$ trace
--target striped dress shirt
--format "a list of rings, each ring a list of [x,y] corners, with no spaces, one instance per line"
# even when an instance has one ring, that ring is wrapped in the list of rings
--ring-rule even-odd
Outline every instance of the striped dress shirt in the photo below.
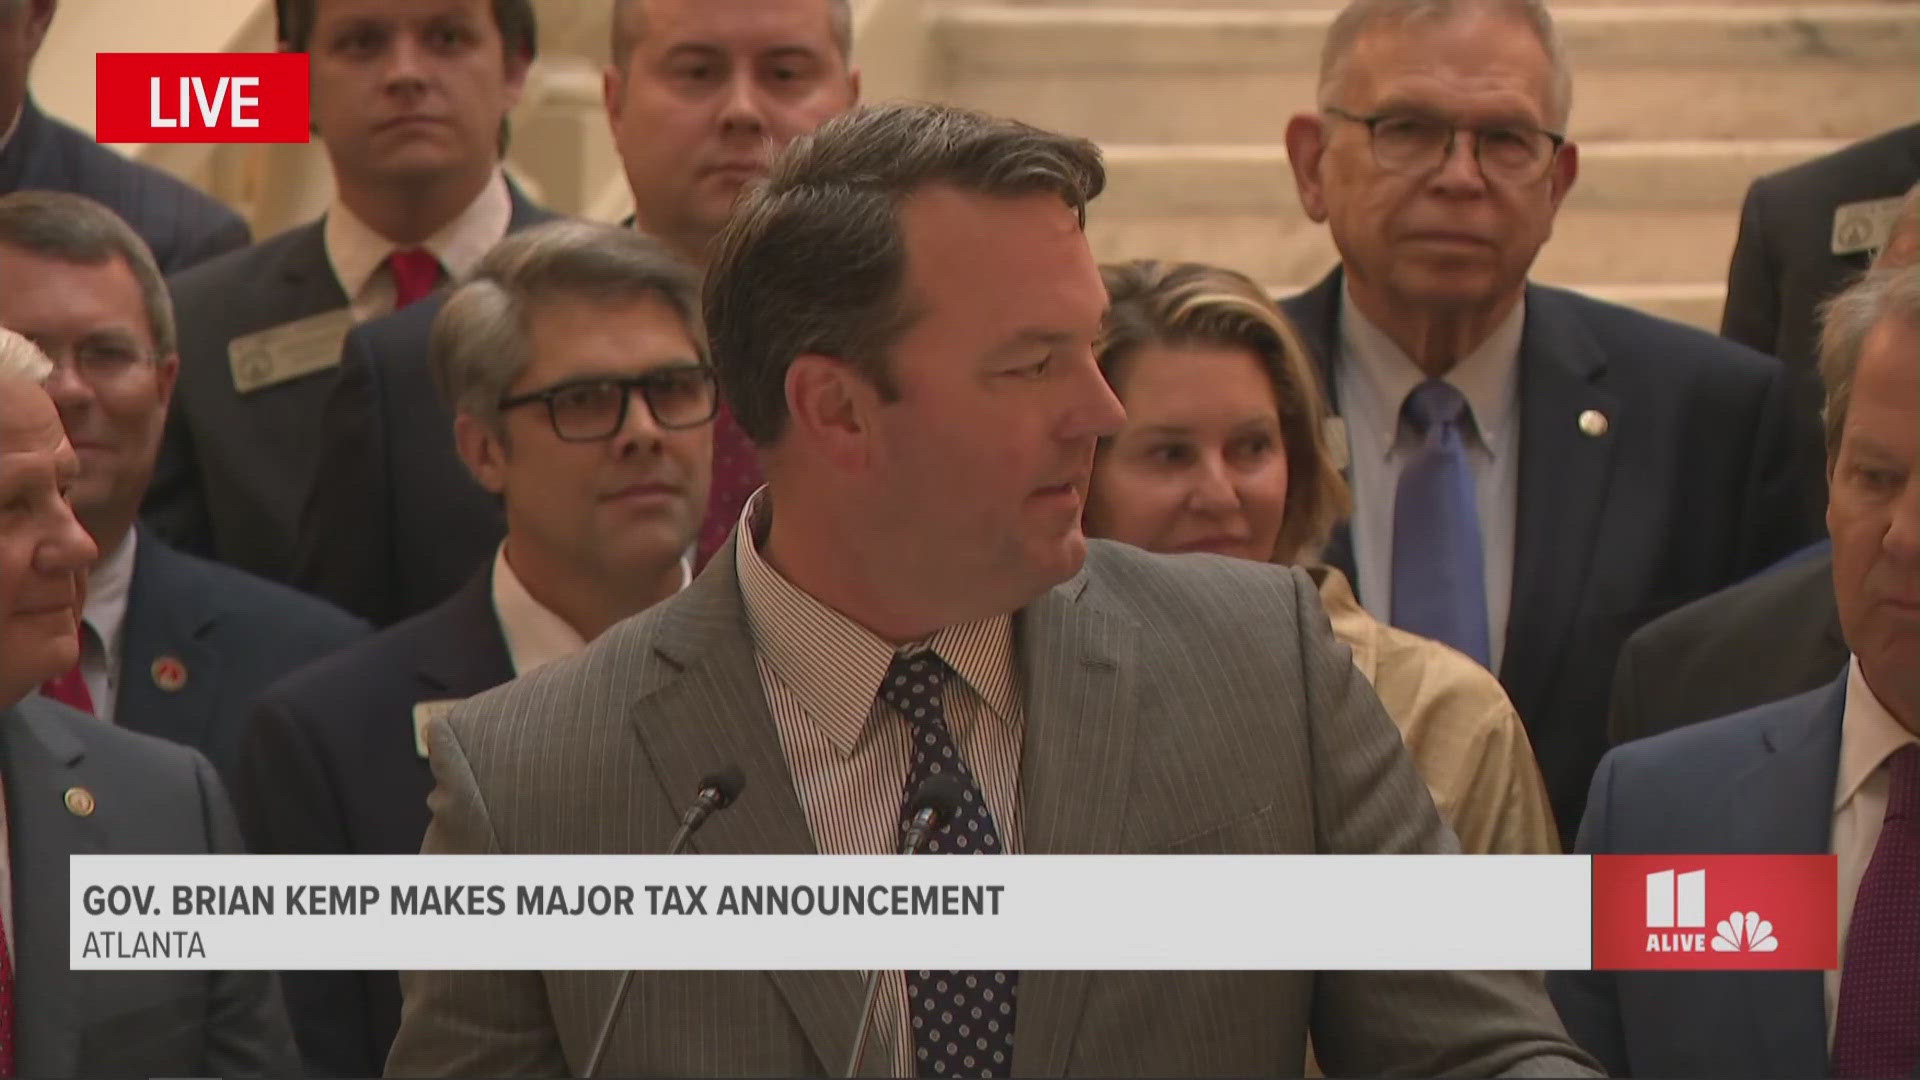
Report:
[[[1024,721],[1009,615],[947,627],[924,641],[897,648],[792,584],[762,558],[758,550],[772,518],[768,492],[763,488],[750,498],[743,512],[736,558],[743,602],[756,648],[758,674],[815,847],[823,854],[892,854],[897,848],[903,788],[911,765],[910,723],[877,697],[885,673],[895,655],[930,648],[959,675],[945,696],[946,718],[957,748],[979,784],[1008,852],[1020,851],[1019,769]],[[883,972],[870,1056],[881,1051],[880,1033],[892,1032],[895,1075],[915,1076],[905,972]]]

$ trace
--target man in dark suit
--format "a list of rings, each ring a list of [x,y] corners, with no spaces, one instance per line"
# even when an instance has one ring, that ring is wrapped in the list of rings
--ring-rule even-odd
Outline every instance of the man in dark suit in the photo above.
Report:
[[[291,580],[300,510],[316,469],[320,415],[337,374],[342,341],[350,327],[424,298],[445,278],[465,272],[510,229],[538,216],[503,177],[498,158],[507,113],[517,99],[536,46],[531,0],[430,0],[398,6],[379,0],[297,0],[284,6],[285,47],[311,57],[313,123],[332,165],[336,197],[322,218],[179,275],[170,281],[182,327],[180,386],[144,515],[157,532],[183,548],[277,581]]]
[[[424,726],[451,705],[582,647],[609,625],[679,590],[688,575],[683,560],[704,508],[717,397],[698,324],[697,288],[692,272],[650,239],[612,226],[567,221],[520,233],[502,242],[447,301],[433,337],[434,370],[454,404],[461,454],[487,492],[503,501],[512,527],[479,573],[439,606],[280,681],[262,700],[250,730],[236,795],[250,848],[261,853],[416,853],[426,832],[431,775],[424,757]],[[363,1077],[380,1073],[400,1018],[400,987],[393,972],[291,972],[285,976],[291,1016],[312,1073]],[[543,395],[556,386],[567,394],[550,406]]]
[[[0,5],[0,195],[22,190],[61,190],[90,197],[114,210],[143,237],[163,271],[173,274],[221,253],[245,246],[251,239],[246,225],[233,211],[202,192],[153,167],[126,159],[70,126],[41,112],[28,93],[29,68],[55,13],[56,0],[18,0]]]
[[[1598,770],[1576,851],[1599,854],[1832,853],[1837,860],[1840,969],[1827,972],[1657,973],[1561,972],[1549,975],[1554,997],[1571,1033],[1617,1076],[1910,1076],[1920,1069],[1920,756],[1920,274],[1911,267],[1876,271],[1843,294],[1827,315],[1821,358],[1831,485],[1826,519],[1833,539],[1831,584],[1851,659],[1821,689],[1622,746],[1610,752]]]
[[[1577,174],[1577,148],[1561,134],[1571,89],[1545,9],[1472,6],[1446,15],[1335,20],[1317,110],[1290,120],[1286,145],[1307,214],[1329,224],[1343,263],[1318,286],[1284,305],[1320,361],[1348,449],[1356,513],[1325,556],[1352,576],[1362,605],[1388,623],[1450,644],[1496,671],[1528,728],[1564,839],[1571,840],[1594,767],[1606,746],[1605,702],[1618,648],[1629,632],[1661,611],[1741,579],[1813,539],[1818,524],[1794,491],[1785,379],[1777,361],[1694,330],[1527,280],[1528,270]]]
[[[193,750],[99,723],[48,699],[28,696],[45,680],[70,666],[78,655],[77,616],[94,547],[61,493],[82,469],[50,399],[37,384],[51,371],[46,358],[21,336],[0,329],[0,520],[0,787],[4,787],[5,826],[0,861],[12,903],[0,908],[0,1071],[19,1076],[285,1075],[298,1065],[274,976],[257,972],[71,972],[69,965],[69,859],[75,854],[191,854],[239,852],[239,836],[222,787],[206,760]]]
[[[195,747],[231,781],[248,710],[256,695],[276,678],[365,634],[365,624],[324,603],[230,568],[180,553],[135,524],[178,369],[174,324],[164,280],[139,237],[107,208],[82,197],[56,192],[20,192],[0,198],[0,325],[23,334],[57,362],[45,385],[80,456],[81,471],[69,494],[76,512],[102,554],[94,564],[84,612],[81,658],[47,690],[66,704],[104,720]]]
[[[879,854],[900,844],[902,796],[942,770],[965,788],[965,809],[935,831],[930,851],[953,853],[1457,851],[1389,718],[1332,634],[1304,572],[1232,559],[1160,557],[1082,536],[1082,501],[1097,444],[1124,416],[1093,358],[1108,300],[1080,222],[1105,176],[1093,143],[946,107],[904,103],[853,111],[790,146],[769,183],[751,190],[718,242],[704,293],[706,322],[734,414],[764,453],[769,481],[723,550],[687,590],[616,626],[579,653],[459,705],[426,733],[435,781],[424,853],[659,852],[703,771],[737,762],[749,792],[698,837],[701,852]],[[1301,1066],[1308,1032],[1330,1074],[1583,1075],[1588,1062],[1567,1043],[1535,978],[1516,972],[998,972],[887,973],[869,1075],[1282,1075]],[[606,1074],[821,1075],[849,1060],[862,1002],[857,972],[639,972],[607,1046]],[[576,1075],[587,1066],[617,972],[403,972],[406,1005],[387,1068],[391,1075]],[[913,987],[946,979],[953,1026]]]
[[[633,226],[665,243],[695,268],[705,266],[709,246],[744,184],[764,173],[769,154],[858,100],[858,72],[851,67],[851,17],[846,0],[772,0],[754,5],[716,4],[695,0],[621,0],[613,6],[613,61],[605,75],[606,106],[637,210]],[[449,413],[432,391],[423,345],[432,313],[408,311],[354,330],[348,337],[339,382],[325,408],[319,466],[302,520],[295,584],[382,625],[416,613],[446,597],[483,564],[505,529],[496,503],[476,487],[451,447]],[[701,533],[696,565],[720,545],[760,477],[753,450],[724,408],[715,428],[714,487]],[[723,75],[689,90],[678,66],[690,58]]]

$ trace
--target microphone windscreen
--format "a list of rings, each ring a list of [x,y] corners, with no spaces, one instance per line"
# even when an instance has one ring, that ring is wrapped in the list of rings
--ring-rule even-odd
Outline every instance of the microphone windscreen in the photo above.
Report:
[[[735,763],[703,778],[700,787],[702,791],[712,790],[718,794],[714,804],[714,809],[725,809],[739,796],[745,785],[744,771]]]
[[[964,795],[964,786],[954,774],[942,772],[930,774],[915,789],[907,808],[907,815],[910,819],[924,809],[933,809],[938,823],[949,822],[956,816]]]

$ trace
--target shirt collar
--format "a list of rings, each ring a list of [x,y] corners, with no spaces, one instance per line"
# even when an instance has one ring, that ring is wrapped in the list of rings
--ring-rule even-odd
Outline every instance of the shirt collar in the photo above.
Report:
[[[1359,388],[1371,398],[1377,415],[1383,418],[1378,453],[1384,458],[1394,447],[1398,438],[1400,409],[1408,394],[1427,377],[1387,333],[1366,317],[1353,300],[1350,281],[1342,288],[1340,326],[1342,354],[1357,368]],[[1524,326],[1524,297],[1480,345],[1460,359],[1445,377],[1465,398],[1482,445],[1490,454],[1502,445],[1501,439],[1512,413],[1518,389],[1518,364]]]
[[[16,111],[4,133],[0,135],[0,151],[4,151],[18,132],[19,126],[26,107],[24,97],[22,104]]]
[[[506,545],[503,541],[496,553],[492,574],[492,601],[516,676],[524,675],[543,664],[568,657],[584,648],[587,642],[568,622],[532,596],[512,568],[506,556]],[[679,589],[684,589],[691,580],[690,566],[683,557],[680,564],[681,577]]]
[[[1835,811],[1842,809],[1892,754],[1909,744],[1920,743],[1920,738],[1899,723],[1871,691],[1856,655],[1850,660],[1843,715],[1839,777],[1836,785],[1833,807]]]
[[[115,550],[98,559],[88,574],[87,593],[83,611],[83,620],[97,635],[104,649],[110,667],[120,654],[120,640],[125,621],[131,582],[134,570],[138,530],[130,529]]]
[[[1011,617],[1002,615],[946,627],[925,640],[898,649],[790,582],[761,556],[757,548],[771,521],[771,499],[763,486],[746,502],[737,532],[736,567],[748,620],[759,651],[781,683],[796,695],[807,718],[819,728],[843,759],[853,755],[893,656],[931,649],[987,704],[990,713],[1001,723],[1013,724],[1016,713]]]
[[[478,195],[460,214],[418,245],[434,255],[448,276],[458,278],[472,270],[491,247],[505,236],[512,217],[512,201],[503,174],[497,169]],[[350,301],[362,296],[398,245],[384,237],[347,207],[336,195],[324,218],[323,235],[327,256],[337,279]]]

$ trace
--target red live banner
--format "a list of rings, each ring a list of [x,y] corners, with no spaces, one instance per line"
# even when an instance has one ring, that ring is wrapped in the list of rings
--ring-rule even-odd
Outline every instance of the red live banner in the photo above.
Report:
[[[96,56],[96,137],[100,142],[255,143],[303,143],[309,140],[309,99],[308,56],[303,53],[101,53]]]
[[[1832,855],[1593,856],[1593,970],[1826,970],[1838,967],[1837,860]]]

